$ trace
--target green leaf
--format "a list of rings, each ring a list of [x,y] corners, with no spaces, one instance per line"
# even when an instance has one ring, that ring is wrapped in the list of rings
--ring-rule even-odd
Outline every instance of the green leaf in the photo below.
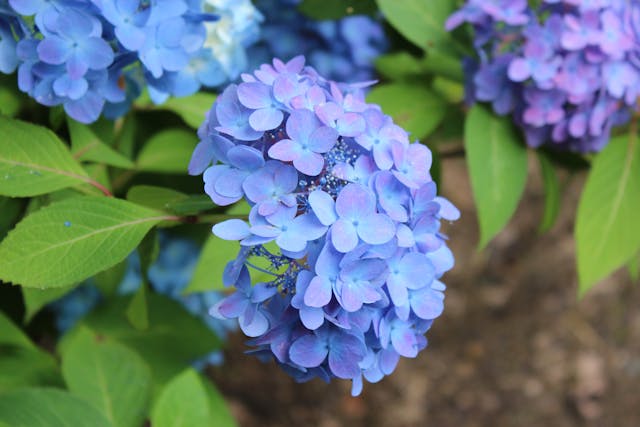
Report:
[[[65,391],[55,389],[39,388],[29,388],[11,392],[0,396],[0,422],[4,422],[13,427],[68,427],[82,425],[90,425],[94,427],[114,427],[104,416],[101,412],[83,400]]]
[[[75,158],[84,161],[90,161],[127,169],[134,168],[133,162],[123,155],[113,149],[100,140],[89,126],[80,123],[70,118],[67,118],[67,123],[70,135],[72,150],[71,150]]]
[[[88,315],[84,322],[95,332],[115,340],[138,352],[151,367],[155,383],[161,385],[197,359],[219,348],[220,342],[214,333],[199,319],[191,315],[177,302],[154,293],[147,293],[149,326],[145,331],[138,330],[131,325],[124,314],[129,302],[128,298],[118,298],[98,308]]]
[[[525,186],[527,175],[527,150],[520,141],[508,117],[496,117],[484,106],[476,104],[470,111],[465,122],[465,148],[472,189],[478,212],[480,231],[479,248],[484,247],[507,223],[515,211]]]
[[[13,390],[30,386],[58,386],[62,384],[59,371],[55,359],[50,355],[43,351],[36,349],[32,350],[18,347],[11,347],[0,345],[0,394]]]
[[[420,60],[409,53],[404,51],[394,52],[379,56],[375,60],[375,66],[378,72],[384,76],[392,80],[402,80],[414,78],[419,76],[425,72]]]
[[[151,393],[152,379],[150,369],[137,353],[120,344],[97,336],[87,329],[82,327],[66,345],[62,360],[62,373],[70,391],[100,410],[113,425],[119,427],[140,427],[145,419]]]
[[[127,318],[133,327],[139,330],[145,330],[149,327],[148,312],[146,293],[146,287],[143,283],[134,294],[127,308],[126,313]]]
[[[169,129],[156,134],[145,143],[137,159],[137,168],[142,171],[152,172],[175,173],[186,174],[191,155],[198,141],[194,132],[190,132],[182,129]]]
[[[154,209],[159,210],[170,211],[173,204],[189,199],[188,195],[172,189],[162,187],[147,185],[138,185],[130,188],[126,196],[127,199],[135,203]]]
[[[22,211],[23,205],[22,200],[3,197],[0,196],[0,239],[2,239],[13,225]]]
[[[10,390],[31,385],[53,385],[59,383],[59,375],[54,358],[49,354],[37,348],[25,334],[0,310],[0,393]]]
[[[85,196],[54,203],[39,210],[23,219],[0,244],[0,280],[29,287],[51,288],[67,286],[81,281],[122,261],[139,243],[152,226],[166,218],[155,211],[147,209],[126,201],[112,198]]]
[[[34,315],[38,313],[44,306],[62,297],[73,290],[76,286],[70,286],[66,287],[42,289],[22,287],[22,292],[25,305],[25,317],[24,322],[26,323],[30,322]]]
[[[162,391],[152,411],[151,422],[154,427],[187,427],[191,426],[218,427],[234,426],[235,422],[229,413],[221,396],[211,387],[207,388],[201,377],[192,369],[187,369],[170,381]],[[190,396],[186,400],[184,396]]]
[[[217,290],[222,290],[224,287],[222,280],[224,269],[228,262],[234,260],[237,256],[240,246],[238,241],[223,240],[212,234],[211,234],[205,243],[201,252],[192,278],[190,282],[183,292],[185,294]]]
[[[92,280],[105,297],[110,297],[116,295],[118,288],[122,281],[126,273],[128,265],[127,258],[114,266],[93,276]]]
[[[460,83],[464,83],[464,73],[462,67],[462,62],[459,57],[451,55],[451,52],[444,52],[433,48],[426,56],[422,63],[424,70],[436,75],[444,77],[453,81]]]
[[[447,47],[451,42],[451,38],[444,26],[446,20],[455,8],[454,2],[450,0],[377,0],[378,5],[384,16],[397,31],[417,46],[425,50],[437,47]]]
[[[90,180],[86,173],[70,154],[68,149],[57,137],[54,133],[45,128],[21,121],[0,116],[0,182],[0,195],[5,195],[13,197],[28,197],[48,193],[59,189],[84,183]]]
[[[349,15],[368,14],[372,14],[376,12],[377,8],[374,0],[303,0],[298,7],[299,11],[310,18],[318,20],[336,20]]]
[[[631,258],[627,265],[630,278],[631,278],[632,282],[637,282],[640,278],[640,254],[637,255]]]
[[[15,325],[1,310],[0,312],[0,345],[6,345],[20,347],[25,349],[34,350],[37,348],[20,328]]]
[[[402,83],[394,83],[385,85],[380,85],[371,90],[367,98],[368,102],[379,104],[385,112],[393,117],[395,123],[409,132],[411,139],[421,139],[429,135],[440,123],[444,117],[446,105],[442,99],[432,91],[424,87]]]
[[[578,208],[575,231],[580,296],[596,283],[629,261],[640,249],[640,223],[637,219],[640,211],[640,145],[635,134],[613,138],[608,144],[595,158],[583,191]]]
[[[17,80],[14,76],[0,75],[0,113],[7,116],[13,117],[19,112],[22,106],[23,96],[18,90],[17,85]]]
[[[539,227],[539,232],[546,232],[553,226],[557,218],[560,208],[560,187],[555,169],[550,159],[542,152],[537,152],[542,176],[545,193],[545,204],[543,218]]]
[[[180,116],[185,122],[187,124],[193,128],[196,129],[205,121],[206,114],[211,108],[216,99],[216,95],[204,92],[200,92],[187,97],[173,97],[163,104],[156,107],[156,108],[169,110],[174,112]]]

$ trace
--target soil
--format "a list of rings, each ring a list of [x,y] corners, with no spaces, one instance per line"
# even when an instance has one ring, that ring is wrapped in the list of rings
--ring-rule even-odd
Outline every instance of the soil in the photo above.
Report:
[[[225,352],[226,364],[208,371],[229,402],[241,426],[399,427],[410,426],[598,426],[640,427],[640,289],[623,269],[599,284],[578,301],[573,236],[574,215],[584,176],[560,175],[565,187],[560,216],[554,227],[546,234],[537,233],[544,199],[540,177],[533,164],[530,168],[530,181],[513,221],[481,252],[477,252],[478,231],[472,198],[463,159],[447,159],[444,168],[444,194],[462,210],[462,219],[446,227],[456,259],[456,267],[443,278],[447,286],[445,311],[428,333],[429,346],[414,359],[402,359],[395,373],[376,384],[365,383],[363,394],[357,398],[349,397],[350,382],[337,380],[328,385],[319,380],[298,385],[272,363],[264,364],[245,354],[244,338],[236,333]]]

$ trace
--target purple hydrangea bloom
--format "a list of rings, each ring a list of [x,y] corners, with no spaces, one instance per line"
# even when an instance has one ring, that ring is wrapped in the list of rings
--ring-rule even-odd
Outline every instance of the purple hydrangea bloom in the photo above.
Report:
[[[464,6],[450,17],[446,25],[450,30],[466,22],[471,23],[475,31],[474,45],[479,59],[474,66],[465,67],[467,100],[491,102],[495,112],[500,115],[513,114],[516,123],[522,127],[528,144],[535,147],[545,143],[561,148],[582,152],[599,151],[608,142],[611,129],[615,126],[624,125],[638,108],[637,99],[640,91],[640,5],[636,2],[617,0],[543,0],[533,7],[523,0],[468,0]]]
[[[213,233],[223,239],[240,241],[241,249],[237,258],[226,266],[223,282],[237,291],[211,308],[211,315],[239,320],[242,330],[252,338],[253,353],[263,358],[272,357],[299,382],[318,377],[328,381],[333,377],[353,380],[352,394],[360,394],[363,378],[374,383],[393,371],[400,357],[415,357],[426,345],[425,332],[442,312],[445,286],[438,279],[453,266],[453,257],[440,230],[441,219],[456,220],[460,212],[446,199],[436,196],[436,186],[430,177],[431,153],[425,145],[409,142],[408,134],[374,104],[366,104],[361,84],[349,85],[325,80],[314,68],[304,65],[304,57],[297,57],[286,63],[276,59],[270,64],[264,64],[253,74],[243,74],[243,83],[229,86],[213,105],[198,133],[201,141],[194,151],[189,169],[191,174],[204,174],[205,191],[216,204],[224,205],[243,198],[251,207],[248,220],[232,219],[214,225]],[[274,121],[250,120],[255,113],[265,111]],[[251,287],[251,274],[260,274],[263,281]]]

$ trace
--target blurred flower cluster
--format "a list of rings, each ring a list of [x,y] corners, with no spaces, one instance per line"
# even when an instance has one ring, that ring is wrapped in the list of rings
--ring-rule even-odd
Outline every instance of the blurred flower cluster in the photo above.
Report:
[[[640,3],[622,0],[540,0],[531,5],[525,0],[468,0],[464,6],[450,17],[446,25],[450,31],[464,22],[472,23],[475,33],[474,45],[480,60],[467,62],[468,96],[473,100],[491,102],[496,113],[503,115],[513,113],[516,122],[523,128],[528,145],[535,147],[547,143],[567,149],[583,152],[598,151],[608,142],[612,127],[626,123],[637,106],[637,99],[640,93]]]
[[[269,62],[274,56],[287,61],[298,55],[305,55],[309,65],[313,66],[322,75],[331,80],[352,82],[369,80],[374,78],[373,60],[387,49],[387,40],[381,23],[374,18],[363,15],[348,16],[338,20],[317,21],[307,17],[296,9],[302,0],[256,0],[255,4],[265,17],[261,30],[262,36],[260,42],[250,47],[251,69],[255,69],[262,63]]]
[[[208,315],[208,309],[222,299],[223,295],[218,292],[207,292],[184,295],[182,293],[192,278],[199,254],[199,248],[192,241],[162,234],[160,238],[160,250],[157,260],[148,268],[148,279],[154,291],[178,301],[189,312],[203,321],[223,341],[229,332],[237,327],[233,322],[216,319]],[[62,333],[72,328],[80,319],[86,315],[100,303],[102,297],[98,287],[90,280],[49,306],[50,310],[54,313],[56,328]],[[130,295],[136,292],[143,283],[138,252],[134,252],[127,260],[126,271],[117,289],[119,295]],[[222,354],[216,351],[202,359],[194,362],[197,367],[203,367],[205,363],[217,364],[221,362]]]
[[[19,88],[45,106],[63,105],[68,115],[83,123],[93,122],[103,113],[110,118],[118,117],[128,110],[132,101],[146,88],[155,103],[162,103],[170,96],[185,96],[197,92],[202,86],[213,87],[235,78],[246,65],[245,47],[257,38],[259,21],[263,18],[248,0],[0,0],[0,72],[11,73],[18,67]]]
[[[272,357],[297,380],[341,378],[353,380],[352,394],[360,394],[363,377],[372,383],[393,372],[400,357],[415,357],[427,344],[424,334],[442,311],[445,285],[438,280],[455,262],[440,231],[440,219],[455,220],[460,214],[450,202],[436,195],[436,186],[430,177],[431,151],[424,145],[409,142],[408,134],[376,105],[365,103],[361,84],[339,84],[325,79],[299,56],[286,63],[275,58],[273,65],[264,64],[253,74],[242,74],[243,83],[228,86],[218,98],[199,131],[200,141],[190,162],[190,174],[203,174],[205,191],[217,205],[229,205],[243,199],[251,206],[248,223],[236,218],[216,224],[212,230],[219,238],[240,241],[241,249],[237,258],[226,266],[223,282],[236,287],[236,292],[214,306],[210,313],[219,318],[236,318],[259,356]],[[270,275],[271,280],[252,285],[251,272]]]

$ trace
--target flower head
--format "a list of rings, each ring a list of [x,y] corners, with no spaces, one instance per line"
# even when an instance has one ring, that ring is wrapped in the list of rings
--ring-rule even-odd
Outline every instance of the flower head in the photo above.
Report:
[[[360,85],[345,85],[325,80],[315,69],[304,65],[304,57],[297,57],[286,63],[276,59],[270,64],[264,64],[253,74],[244,74],[241,84],[229,86],[215,102],[199,132],[201,141],[193,154],[189,171],[195,175],[204,172],[205,190],[216,204],[225,205],[243,199],[252,207],[247,221],[233,219],[216,224],[212,232],[222,239],[239,241],[242,248],[237,259],[228,264],[223,282],[236,288],[236,292],[214,306],[210,313],[221,318],[237,318],[260,356],[269,355],[300,382],[316,377],[328,380],[333,377],[353,380],[353,394],[359,394],[363,378],[373,382],[392,372],[400,356],[415,357],[427,344],[423,335],[443,309],[444,286],[438,279],[453,266],[453,258],[439,229],[441,219],[456,220],[460,213],[446,200],[436,196],[436,187],[430,176],[431,154],[427,146],[409,142],[409,136],[375,105],[366,103]],[[271,280],[251,285],[251,272],[270,275]]]
[[[637,2],[621,1],[542,0],[537,6],[529,6],[525,0],[468,0],[464,6],[448,18],[447,28],[452,29],[466,22],[473,25],[475,32],[474,44],[479,58],[474,67],[467,67],[467,98],[491,103],[495,112],[500,115],[513,114],[516,122],[523,128],[528,145],[535,146],[546,143],[557,147],[584,152],[600,150],[608,141],[612,127],[626,123],[632,111],[637,109],[637,99],[640,94],[640,64],[637,59],[640,52],[640,7]]]

